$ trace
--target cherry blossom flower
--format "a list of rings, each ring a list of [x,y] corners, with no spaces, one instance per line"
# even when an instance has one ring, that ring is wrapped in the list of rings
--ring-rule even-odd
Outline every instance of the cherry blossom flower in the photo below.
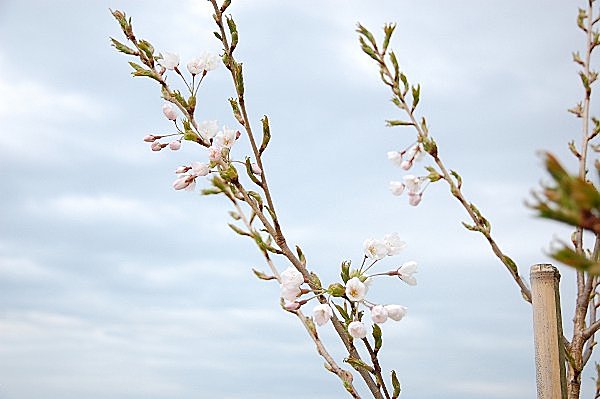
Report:
[[[166,146],[166,144],[162,144],[158,141],[154,141],[151,145],[152,152],[153,151],[159,151]]]
[[[223,147],[231,148],[237,138],[237,131],[232,129],[228,129],[227,127],[223,127],[223,130],[217,133],[215,137],[215,142]]]
[[[365,338],[367,334],[367,331],[365,326],[362,322],[358,321],[352,321],[348,326],[348,331],[350,335],[354,338],[359,339]]]
[[[208,157],[210,161],[212,161],[217,162],[221,160],[222,156],[222,147],[219,145],[215,143],[208,148]]]
[[[386,322],[388,318],[388,311],[384,306],[380,305],[376,305],[371,308],[371,317],[373,321],[374,322],[379,324],[382,323]]]
[[[162,107],[163,114],[167,117],[167,119],[174,121],[177,119],[177,114],[174,108],[169,104],[164,104]]]
[[[403,306],[399,305],[391,304],[389,305],[385,305],[385,309],[387,310],[387,314],[389,318],[396,321],[400,321],[405,316],[407,312],[407,308]]]
[[[193,191],[195,187],[196,183],[195,182],[195,177],[191,175],[184,175],[179,177],[175,180],[173,184],[173,188],[176,190],[180,190],[184,189],[187,191]]]
[[[220,62],[220,57],[217,56],[206,52],[201,55],[200,59],[200,63],[202,67],[202,69],[208,72],[214,70],[219,66]]]
[[[422,194],[420,193],[409,193],[408,195],[409,201],[408,201],[410,205],[415,206],[416,206],[420,203],[422,198]]]
[[[179,150],[181,147],[181,141],[177,140],[178,141],[174,141],[170,143],[169,144],[169,148],[174,151]]]
[[[394,151],[389,151],[387,154],[388,159],[398,166],[401,166],[402,164],[403,158],[403,154],[402,152]]]
[[[368,288],[358,277],[353,277],[346,282],[345,293],[349,300],[356,302],[363,301],[368,290]]]
[[[151,135],[146,135],[143,139],[144,142],[148,142],[151,143],[157,140],[158,138],[157,136]]]
[[[390,190],[394,196],[399,196],[403,193],[405,186],[402,182],[396,181],[391,181],[389,185]]]
[[[191,169],[189,166],[179,166],[175,171],[176,174],[180,174],[185,173]]]
[[[400,279],[409,285],[413,286],[417,284],[416,278],[412,275],[417,272],[417,262],[413,261],[409,261],[400,266],[397,270],[397,274]]]
[[[219,129],[218,130],[218,125],[216,120],[211,120],[213,121],[204,121],[199,124],[198,129],[200,133],[204,136],[209,139],[215,137]]]
[[[384,242],[380,240],[368,239],[364,241],[363,247],[365,256],[371,259],[375,260],[379,260],[384,258],[388,254],[388,250]]]
[[[204,163],[196,162],[192,162],[191,165],[191,174],[197,177],[200,176],[207,176],[210,171],[210,169],[208,165]]]
[[[329,305],[325,304],[318,304],[313,310],[313,316],[314,320],[317,325],[321,326],[327,323],[333,315],[332,309]]]
[[[392,233],[384,236],[383,242],[387,249],[387,255],[392,256],[397,255],[400,251],[406,247],[406,243],[400,239],[398,233]]]
[[[284,305],[284,308],[289,311],[293,311],[297,310],[301,307],[300,303],[293,301],[295,302],[289,302]]]
[[[174,70],[179,64],[180,58],[179,60],[179,55],[175,53],[166,52],[163,54],[163,58],[159,62],[162,66],[169,70]]]
[[[290,302],[292,302],[301,294],[301,290],[299,286],[287,285],[283,285],[282,283],[281,288],[281,297],[286,300]]]
[[[404,184],[409,193],[417,193],[420,191],[421,187],[422,179],[419,177],[412,175],[405,175],[403,178]]]
[[[199,74],[204,71],[203,70],[203,65],[200,59],[198,58],[194,58],[196,59],[192,59],[187,65],[187,68],[190,74],[195,75]]]
[[[304,278],[302,274],[298,270],[290,266],[281,273],[280,277],[281,285],[284,286],[296,286],[298,287],[304,283]]]
[[[262,171],[260,167],[256,163],[252,163],[251,166],[252,172],[257,175],[261,175],[262,173]]]

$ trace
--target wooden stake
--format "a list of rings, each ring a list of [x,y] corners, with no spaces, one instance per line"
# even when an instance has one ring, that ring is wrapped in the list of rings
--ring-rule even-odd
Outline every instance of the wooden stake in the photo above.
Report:
[[[538,399],[567,399],[565,368],[565,356],[563,347],[561,343],[563,335],[560,305],[559,286],[560,275],[557,269],[549,264],[536,264],[531,267],[530,275],[532,298],[534,333],[536,374]]]

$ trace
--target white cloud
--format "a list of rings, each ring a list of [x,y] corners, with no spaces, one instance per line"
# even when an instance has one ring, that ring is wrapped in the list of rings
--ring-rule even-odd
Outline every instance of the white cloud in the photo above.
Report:
[[[48,270],[30,259],[19,257],[0,256],[0,279],[23,281],[42,281],[55,276],[54,273]]]
[[[164,219],[180,219],[185,215],[174,206],[162,204],[157,206],[137,199],[108,194],[93,195],[85,194],[71,194],[59,196],[45,201],[30,201],[28,205],[29,210],[37,214],[56,215],[67,220],[72,220],[85,223],[132,223],[157,226],[164,223]]]

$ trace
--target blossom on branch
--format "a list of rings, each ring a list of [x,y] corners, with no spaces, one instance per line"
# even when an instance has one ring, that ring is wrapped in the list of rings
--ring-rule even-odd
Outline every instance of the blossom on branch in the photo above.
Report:
[[[333,315],[331,307],[327,304],[320,304],[315,306],[313,310],[313,316],[314,320],[317,325],[321,326],[327,323]]]
[[[366,295],[368,288],[366,284],[362,282],[359,278],[353,276],[346,284],[345,289],[345,293],[349,300],[354,302],[358,302],[363,301]]]
[[[397,270],[397,274],[400,279],[409,285],[413,286],[417,284],[416,278],[412,275],[417,272],[417,262],[413,261],[409,261],[400,266]]]
[[[352,321],[348,326],[348,331],[350,335],[354,338],[359,339],[365,338],[367,334],[367,331],[365,326],[363,322],[357,321]]]

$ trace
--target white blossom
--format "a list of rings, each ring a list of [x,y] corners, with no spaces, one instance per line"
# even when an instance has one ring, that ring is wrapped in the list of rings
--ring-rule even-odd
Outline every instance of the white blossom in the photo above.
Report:
[[[209,139],[215,137],[219,129],[218,124],[216,120],[211,120],[213,121],[204,121],[199,124],[198,129],[201,134],[205,137]]]
[[[187,68],[190,73],[190,74],[195,75],[199,74],[204,71],[203,70],[203,65],[200,59],[198,58],[194,58],[196,59],[193,59],[187,64]]]
[[[262,170],[261,169],[258,165],[257,163],[252,163],[251,166],[252,172],[257,175],[261,175],[262,174]]]
[[[402,162],[400,166],[403,170],[409,170],[412,166],[413,164],[412,160],[406,160]]]
[[[162,149],[165,145],[162,144],[158,141],[154,141],[151,145],[152,152],[153,151],[158,151],[162,150]]]
[[[363,244],[364,254],[369,258],[374,260],[378,260],[382,259],[387,256],[388,250],[384,242],[380,240],[370,239],[366,239]]]
[[[173,183],[173,188],[176,190],[186,189],[193,181],[193,179],[191,179],[189,175],[185,175],[185,176],[178,177]]]
[[[304,278],[302,274],[298,270],[290,266],[282,272],[280,276],[281,285],[284,286],[298,287],[304,283]]]
[[[300,295],[301,291],[301,290],[298,286],[284,285],[282,283],[281,288],[281,297],[290,302],[293,302]]]
[[[333,315],[332,309],[329,305],[325,304],[318,304],[313,310],[313,316],[314,320],[317,325],[321,326],[327,323]]]
[[[366,337],[367,333],[366,327],[365,326],[362,322],[358,321],[352,321],[348,326],[348,331],[350,335],[354,338],[361,339]]]
[[[397,255],[400,251],[406,247],[406,243],[400,239],[398,233],[392,233],[384,236],[383,241],[387,249],[387,255],[392,256]]]
[[[191,165],[191,174],[195,176],[207,176],[210,171],[210,169],[208,165],[204,163],[196,162],[192,162]]]
[[[380,305],[376,305],[371,308],[371,317],[374,323],[384,323],[388,318],[388,311],[384,306]]]
[[[221,160],[222,156],[222,147],[219,145],[215,143],[208,148],[208,157],[210,161],[212,161],[217,162]]]
[[[397,269],[397,273],[399,278],[409,285],[413,286],[417,284],[416,278],[412,275],[417,272],[417,262],[413,261],[408,261],[401,266]]]
[[[223,147],[231,148],[235,141],[237,137],[237,131],[232,129],[228,129],[227,127],[223,127],[223,130],[217,133],[215,137],[215,142]]]
[[[405,175],[403,178],[404,184],[409,193],[417,193],[419,192],[421,187],[422,179],[413,175]]]
[[[199,59],[201,68],[205,71],[211,71],[215,69],[219,66],[220,62],[221,61],[219,56],[210,53],[204,52]]]
[[[179,55],[175,53],[166,52],[163,54],[163,58],[159,62],[163,67],[169,70],[174,70],[179,64],[180,60]]]
[[[174,121],[177,119],[177,113],[173,107],[169,104],[167,104],[165,103],[162,107],[163,114],[167,117],[167,119]]]
[[[407,312],[407,308],[403,306],[399,305],[391,304],[385,306],[389,318],[396,321],[400,321],[406,314]]]
[[[169,144],[169,148],[174,151],[179,150],[181,147],[181,141],[177,140],[178,141],[174,141],[170,143]]]
[[[408,201],[411,206],[416,206],[420,203],[422,198],[422,194],[418,193],[409,193],[408,196]]]
[[[360,302],[360,301],[364,300],[366,294],[368,290],[368,288],[358,277],[354,277],[349,280],[346,283],[345,289],[345,293],[349,300],[356,302]]]
[[[414,161],[418,161],[422,159],[424,155],[425,152],[422,143],[418,143],[413,146],[407,150],[407,155],[410,159]]]
[[[398,181],[390,181],[389,187],[392,194],[396,196],[400,196],[403,192],[405,187],[403,183]]]
[[[403,159],[403,155],[401,152],[395,151],[388,151],[387,154],[388,159],[398,166],[401,166]]]

